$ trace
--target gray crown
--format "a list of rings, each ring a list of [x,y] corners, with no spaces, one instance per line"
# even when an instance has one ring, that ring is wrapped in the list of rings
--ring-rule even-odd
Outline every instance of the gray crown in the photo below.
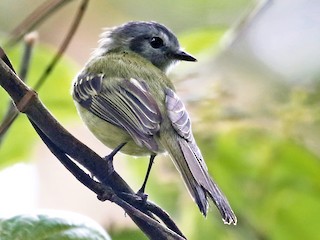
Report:
[[[196,61],[196,59],[181,50],[179,43],[175,35],[166,27],[156,22],[148,22],[136,21],[134,22],[130,22],[115,28],[108,29],[101,35],[101,39],[99,43],[99,47],[95,54],[102,55],[112,51],[132,51],[147,59],[157,67],[163,71],[167,70],[170,65],[179,60],[192,61]]]

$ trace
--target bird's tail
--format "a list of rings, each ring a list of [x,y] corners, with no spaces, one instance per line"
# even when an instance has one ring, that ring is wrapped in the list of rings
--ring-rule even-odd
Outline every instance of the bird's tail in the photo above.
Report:
[[[195,141],[189,142],[183,138],[177,135],[172,138],[164,138],[162,144],[164,145],[181,175],[190,193],[203,215],[206,216],[208,209],[208,197],[212,199],[219,211],[225,224],[237,224],[237,219],[226,198],[209,175],[208,170],[200,151],[195,142]]]

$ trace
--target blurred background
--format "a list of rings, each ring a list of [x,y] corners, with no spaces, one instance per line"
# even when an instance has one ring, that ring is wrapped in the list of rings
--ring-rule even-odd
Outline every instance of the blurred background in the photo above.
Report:
[[[107,155],[110,151],[91,135],[76,113],[70,94],[71,81],[84,64],[97,44],[98,37],[104,27],[111,27],[132,20],[153,20],[164,24],[176,33],[182,46],[199,60],[195,63],[181,63],[169,74],[176,84],[178,93],[186,103],[193,122],[193,130],[210,172],[229,200],[238,218],[238,226],[225,226],[214,206],[205,220],[188,194],[177,171],[167,156],[157,158],[146,190],[150,199],[165,209],[171,215],[185,235],[190,239],[320,239],[319,229],[320,203],[320,86],[320,2],[316,0],[293,0],[265,1],[243,0],[157,0],[151,1],[97,0],[91,1],[79,28],[64,57],[38,93],[42,101],[64,126],[83,142],[103,156]],[[113,239],[146,239],[120,208],[108,202],[104,203],[97,201],[96,196],[75,180],[46,148],[36,135],[24,115],[19,117],[0,144],[0,216],[7,216],[38,209],[52,209],[72,211],[88,216],[101,224],[110,234]],[[28,82],[31,87],[43,72],[65,35],[81,1],[73,0],[38,27],[39,40],[34,50]],[[12,30],[40,4],[43,0],[0,0],[0,37],[2,46]],[[118,154],[114,166],[136,191],[142,183],[148,162],[146,158],[133,158]],[[5,49],[15,68],[19,70],[23,46],[20,42],[12,48]],[[0,88],[0,120],[5,113],[9,99],[5,91]]]

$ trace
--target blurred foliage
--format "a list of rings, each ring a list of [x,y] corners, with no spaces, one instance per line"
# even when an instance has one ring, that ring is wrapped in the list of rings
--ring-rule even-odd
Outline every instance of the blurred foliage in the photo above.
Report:
[[[320,196],[320,181],[318,174],[320,170],[319,159],[302,146],[264,127],[255,127],[248,122],[237,127],[233,127],[227,130],[222,130],[213,137],[200,138],[202,149],[207,160],[209,169],[213,170],[213,175],[224,181],[219,184],[225,191],[235,209],[238,214],[239,225],[234,230],[236,234],[241,227],[247,230],[243,232],[253,233],[255,237],[241,234],[237,234],[233,239],[279,239],[297,239],[302,238],[315,239],[316,234],[311,230],[316,228],[317,222],[316,218],[320,211],[320,206],[316,203]],[[293,231],[293,226],[297,227],[298,233]],[[216,159],[215,164],[209,159]]]
[[[198,144],[203,153],[212,176],[227,196],[238,218],[238,226],[225,226],[214,206],[205,220],[189,196],[177,172],[167,156],[157,157],[147,187],[148,198],[161,206],[176,220],[183,233],[191,239],[258,239],[314,239],[319,239],[317,218],[320,214],[320,167],[319,128],[320,124],[319,97],[319,87],[304,88],[289,86],[269,85],[271,92],[267,91],[264,85],[254,88],[250,88],[254,83],[249,80],[244,80],[239,77],[237,85],[226,81],[228,87],[227,92],[218,82],[214,82],[214,88],[208,87],[208,95],[187,105],[193,119],[193,126]],[[118,1],[109,1],[122,17],[136,19],[158,19],[174,29],[186,29],[179,36],[182,46],[197,57],[215,53],[219,41],[230,23],[238,16],[232,14],[240,8],[244,8],[249,1],[161,1],[154,1],[148,12],[142,6],[146,1]],[[58,66],[39,93],[40,98],[59,120],[77,118],[69,92],[71,79],[75,76],[75,65],[65,58]],[[35,140],[35,134],[24,116],[20,116],[8,134],[0,150],[0,168],[27,157]],[[132,159],[128,157],[124,162],[130,171],[128,182],[136,189],[140,188],[147,166],[147,158]],[[36,50],[29,79],[33,81],[37,79],[52,55],[53,50],[46,46],[39,45]],[[145,239],[139,230],[121,229],[111,229],[111,236],[115,239]],[[247,95],[256,94],[260,99],[259,105],[245,105],[234,95],[237,90]],[[0,119],[4,112],[8,99],[6,93],[0,88]],[[18,66],[20,51],[16,49],[8,54],[14,65]],[[282,94],[276,100],[270,92]],[[263,95],[258,91],[267,92]],[[27,82],[32,86],[34,82]]]
[[[184,29],[197,28],[200,26],[205,27],[214,25],[219,26],[225,26],[234,23],[238,17],[239,10],[244,9],[251,3],[255,1],[247,0],[221,1],[217,0],[199,0],[195,1],[189,0],[178,0],[174,1],[168,0],[156,0],[152,2],[152,5],[148,6],[148,12],[145,8],[145,0],[128,1],[124,0],[112,0],[111,2],[113,6],[121,10],[124,15],[129,17],[134,20],[141,19],[156,20],[168,24],[170,23],[170,28],[179,29]]]
[[[222,28],[201,28],[191,31],[185,32],[179,35],[179,39],[180,45],[187,49],[188,52],[192,52],[194,54],[201,54],[206,53],[206,55],[211,55],[209,54],[213,52],[212,51],[217,49],[217,44],[223,35],[226,31],[226,29],[221,27]]]
[[[0,240],[38,240],[42,239],[59,240],[110,240],[109,235],[97,224],[85,217],[78,215],[75,217],[68,214],[64,214],[61,216],[57,216],[57,214],[49,213],[51,214],[37,214],[19,215],[5,219],[0,219]]]
[[[118,240],[129,240],[127,239],[134,240],[138,240],[147,239],[145,235],[139,230],[125,229],[115,229],[110,231],[110,235],[111,235],[113,239]]]

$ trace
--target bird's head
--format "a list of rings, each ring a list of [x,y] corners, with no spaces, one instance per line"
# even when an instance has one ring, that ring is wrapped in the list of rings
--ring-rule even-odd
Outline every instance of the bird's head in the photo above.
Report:
[[[196,59],[182,50],[176,37],[171,31],[161,24],[154,22],[148,22],[136,21],[134,22],[130,22],[115,28],[109,29],[102,34],[98,50],[99,54],[105,54],[111,51],[117,50],[122,51],[132,51],[138,54],[148,60],[154,65],[165,72],[170,65],[178,61],[196,61]]]

